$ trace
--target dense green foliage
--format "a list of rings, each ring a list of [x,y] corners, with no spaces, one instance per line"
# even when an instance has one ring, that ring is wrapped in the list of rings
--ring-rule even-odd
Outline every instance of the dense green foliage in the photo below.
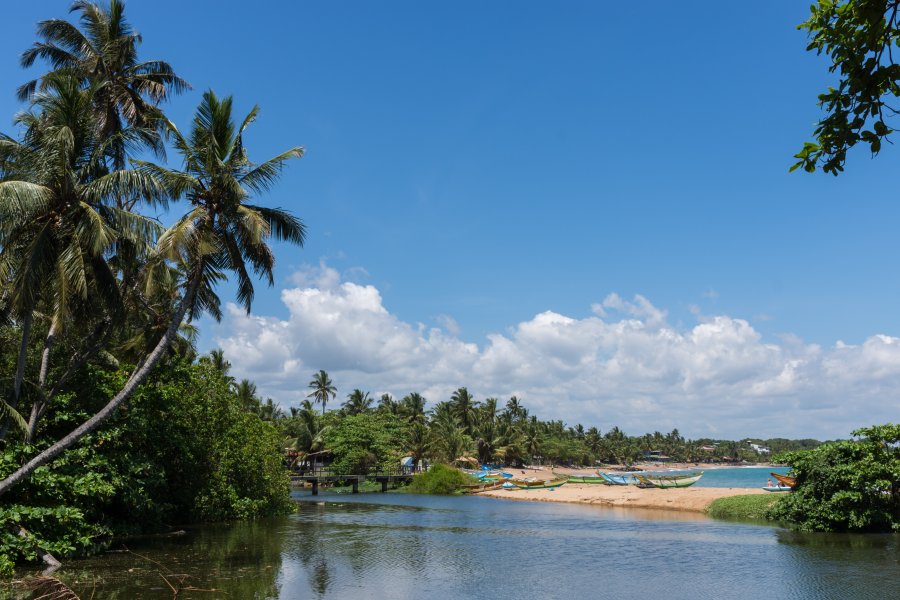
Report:
[[[290,509],[287,478],[281,462],[280,436],[274,427],[242,407],[238,396],[222,374],[210,367],[181,361],[170,364],[139,390],[126,410],[116,415],[108,426],[68,452],[51,467],[39,467],[30,480],[9,493],[0,512],[0,541],[3,555],[13,559],[34,560],[35,542],[58,557],[91,552],[108,544],[112,536],[158,530],[166,526],[198,520],[231,520],[283,513]],[[89,369],[72,383],[74,391],[61,395],[59,407],[41,429],[51,440],[55,429],[65,430],[105,394],[121,385],[125,372]],[[36,449],[23,444],[9,444],[0,457],[0,476],[4,476]],[[34,539],[16,536],[8,527],[17,524],[26,528]]]
[[[236,283],[236,301],[249,312],[254,296],[253,274],[273,285],[274,254],[269,244],[272,239],[303,245],[305,226],[288,211],[259,205],[254,198],[272,188],[286,162],[303,155],[297,146],[262,162],[251,160],[243,135],[260,112],[256,106],[243,119],[232,113],[232,98],[205,91],[186,135],[158,107],[169,95],[190,89],[166,61],[138,59],[141,37],[128,23],[121,0],[103,2],[77,1],[71,7],[79,22],[54,19],[37,24],[37,42],[20,57],[23,67],[43,65],[49,70],[18,88],[23,107],[15,118],[13,135],[0,134],[0,497],[0,567],[8,566],[10,558],[33,558],[35,543],[64,557],[108,544],[111,535],[189,520],[240,519],[285,511],[288,487],[282,464],[282,433],[268,422],[280,415],[276,403],[258,398],[252,381],[233,382],[221,351],[194,363],[195,320],[202,315],[222,317],[216,285],[230,275]],[[161,208],[175,208],[180,201],[186,209],[167,229],[158,220]],[[165,157],[164,140],[180,164],[177,168],[147,160]],[[31,532],[18,536],[19,524]]]
[[[820,443],[814,440],[687,440],[677,431],[629,436],[615,426],[602,434],[598,427],[567,426],[560,420],[542,421],[531,414],[518,397],[511,397],[502,408],[495,397],[479,401],[465,388],[459,388],[447,399],[426,410],[426,399],[420,394],[412,392],[398,401],[383,393],[375,406],[368,391],[353,389],[340,409],[318,412],[311,400],[306,400],[277,422],[285,437],[285,445],[295,452],[297,468],[328,467],[336,473],[363,473],[372,469],[393,470],[399,468],[401,457],[411,457],[413,464],[420,466],[425,462],[472,466],[473,462],[515,466],[532,463],[593,465],[599,463],[633,463],[645,460],[651,452],[663,453],[665,459],[685,462],[768,461],[771,454],[759,450],[767,447],[779,451],[812,448]],[[311,398],[316,398],[325,381],[329,390],[337,389],[327,373],[319,370],[310,382]]]
[[[856,439],[825,444],[814,450],[781,454],[777,459],[791,466],[797,481],[792,492],[770,512],[770,517],[794,523],[800,529],[818,531],[900,531],[900,425],[887,424],[860,429],[852,432]]]
[[[715,499],[707,509],[708,515],[719,519],[760,521],[768,519],[769,512],[781,499],[781,494],[749,494]]]
[[[819,104],[827,113],[815,129],[816,142],[807,142],[796,156],[799,160],[791,170],[802,167],[811,173],[819,166],[825,171],[836,175],[843,170],[848,150],[858,143],[867,144],[872,154],[877,154],[894,129],[891,122],[897,113],[892,101],[900,96],[900,65],[895,62],[892,49],[900,44],[899,0],[820,0],[811,6],[811,17],[799,27],[809,31],[810,41],[808,48],[831,58],[830,72],[837,74],[838,82],[819,96]]]
[[[331,470],[338,474],[353,474],[366,473],[372,470],[394,470],[398,468],[407,436],[407,425],[397,416],[386,414],[360,414],[343,417],[331,428],[325,438],[325,443],[332,454],[334,459],[330,466]]]
[[[474,478],[467,476],[458,469],[441,464],[436,464],[427,471],[415,475],[407,490],[413,493],[443,495],[456,494],[464,484],[475,483]]]

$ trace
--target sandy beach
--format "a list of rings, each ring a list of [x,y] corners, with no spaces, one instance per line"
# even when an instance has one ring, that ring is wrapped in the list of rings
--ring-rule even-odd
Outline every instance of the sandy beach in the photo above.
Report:
[[[480,495],[513,500],[587,504],[613,507],[694,512],[704,512],[713,501],[719,498],[741,495],[768,493],[758,488],[698,488],[694,487],[674,489],[644,489],[633,486],[611,486],[595,484],[580,484],[568,483],[558,488],[552,489],[524,490],[520,489],[509,490],[505,489],[485,492]],[[513,469],[516,477],[540,477],[553,478],[550,467],[539,469]],[[587,470],[557,468],[552,471],[564,474],[583,473]],[[691,467],[703,470],[708,467],[704,465],[696,467]],[[673,468],[673,464],[666,467]]]

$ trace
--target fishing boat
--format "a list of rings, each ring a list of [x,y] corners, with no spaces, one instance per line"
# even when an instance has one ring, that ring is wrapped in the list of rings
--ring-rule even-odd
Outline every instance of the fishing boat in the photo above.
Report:
[[[764,490],[768,492],[787,492],[791,490],[791,487],[787,486],[783,486],[779,485],[780,486],[766,486],[762,488]]]
[[[504,482],[499,480],[483,480],[482,482],[471,484],[464,484],[461,488],[462,493],[469,494],[474,494],[503,488]]]
[[[554,478],[559,478],[566,477],[569,483],[578,484],[603,484],[608,485],[608,482],[604,478],[599,475],[583,474],[564,475],[553,472]]]
[[[780,485],[785,487],[792,488],[796,482],[796,478],[774,472],[771,472],[771,475],[778,481]]]
[[[530,477],[532,478],[520,479],[511,479],[507,481],[517,488],[522,489],[550,489],[559,487],[568,482],[568,478],[564,476],[560,476],[550,480],[546,480]]]
[[[680,475],[637,475],[636,477],[641,484],[648,485],[659,488],[679,488],[688,487],[694,484],[702,477],[703,472]]]
[[[634,485],[638,483],[638,481],[634,475],[630,475],[610,473],[605,473],[598,471],[597,473],[608,485]]]

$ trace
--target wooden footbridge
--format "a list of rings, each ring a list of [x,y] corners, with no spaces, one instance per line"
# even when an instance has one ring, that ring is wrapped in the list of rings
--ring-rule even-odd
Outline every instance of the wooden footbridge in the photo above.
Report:
[[[316,470],[301,474],[292,473],[290,477],[292,485],[311,483],[312,487],[312,495],[318,495],[319,485],[341,483],[350,484],[352,488],[352,493],[359,493],[359,484],[368,480],[377,482],[381,484],[381,492],[386,492],[389,483],[398,482],[410,482],[414,473],[409,471],[376,471],[365,474],[337,475],[326,470]]]

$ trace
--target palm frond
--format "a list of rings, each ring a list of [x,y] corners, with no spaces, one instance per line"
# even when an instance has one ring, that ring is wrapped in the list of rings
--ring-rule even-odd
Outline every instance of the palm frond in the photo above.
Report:
[[[117,170],[98,178],[83,187],[85,197],[91,201],[99,203],[106,199],[114,197],[138,198],[152,205],[158,205],[167,206],[170,195],[169,191],[160,179],[142,169],[135,170]]]
[[[249,209],[254,211],[260,215],[268,222],[270,234],[274,235],[276,239],[293,243],[303,247],[306,237],[306,228],[303,222],[299,219],[295,217],[289,212],[280,208],[272,208],[246,204],[244,206]]]
[[[17,221],[21,218],[30,218],[35,214],[46,210],[53,196],[52,191],[44,186],[24,181],[5,181],[0,183],[0,220],[13,220]]]
[[[288,160],[302,157],[305,150],[301,147],[295,147],[258,165],[239,178],[239,182],[256,193],[260,193],[267,192],[275,181],[277,181],[284,163]]]

